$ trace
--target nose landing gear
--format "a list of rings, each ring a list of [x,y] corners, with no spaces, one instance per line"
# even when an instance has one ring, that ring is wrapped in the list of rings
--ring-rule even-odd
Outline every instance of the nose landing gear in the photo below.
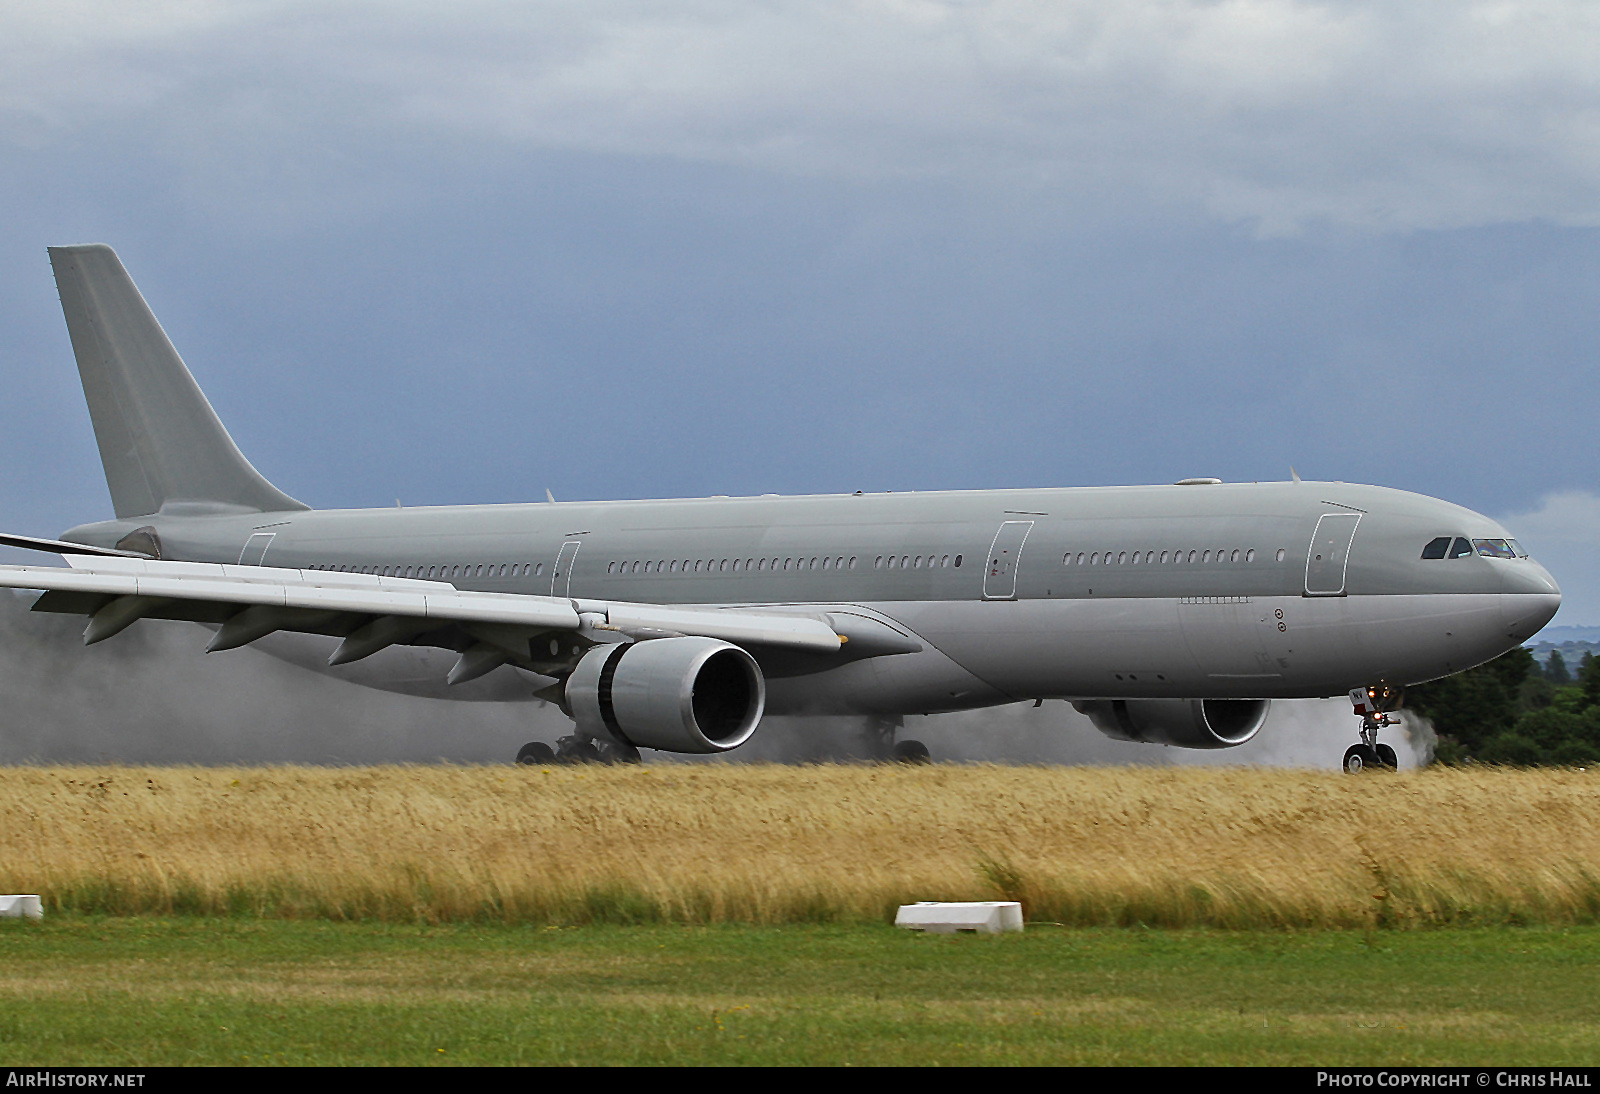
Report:
[[[1345,751],[1342,767],[1348,773],[1357,774],[1365,770],[1396,770],[1398,766],[1397,754],[1393,748],[1377,741],[1378,730],[1383,726],[1398,724],[1399,720],[1391,715],[1403,703],[1403,691],[1383,683],[1354,689],[1349,693],[1355,712],[1362,720],[1359,732],[1361,741]]]

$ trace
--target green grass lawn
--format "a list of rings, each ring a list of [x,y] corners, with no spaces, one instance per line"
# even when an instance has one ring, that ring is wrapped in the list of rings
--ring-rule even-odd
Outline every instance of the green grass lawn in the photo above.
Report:
[[[229,919],[108,919],[61,916],[39,923],[0,921],[0,1065],[317,1064],[1003,1064],[1315,1064],[1596,1065],[1600,1058],[1600,928],[1286,933],[1031,928],[1025,935],[933,937],[878,927],[432,927]]]

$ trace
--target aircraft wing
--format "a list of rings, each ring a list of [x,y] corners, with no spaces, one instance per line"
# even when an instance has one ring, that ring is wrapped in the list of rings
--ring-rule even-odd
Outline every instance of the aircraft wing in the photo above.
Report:
[[[220,625],[207,650],[234,649],[279,630],[328,634],[344,638],[330,663],[348,663],[393,644],[414,642],[457,649],[464,655],[450,679],[459,683],[508,662],[545,673],[569,663],[571,651],[620,637],[703,636],[732,642],[820,652],[838,652],[841,636],[822,619],[801,615],[571,599],[534,595],[460,590],[447,582],[326,571],[168,561],[72,554],[66,567],[0,566],[0,587],[45,590],[34,610],[90,616],[85,643],[104,641],[140,618],[183,619]]]

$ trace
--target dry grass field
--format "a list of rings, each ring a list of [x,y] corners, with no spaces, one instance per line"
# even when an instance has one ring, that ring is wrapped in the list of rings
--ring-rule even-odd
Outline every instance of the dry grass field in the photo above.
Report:
[[[1395,927],[1453,924],[1572,924],[1600,922],[1600,771],[1449,769],[1363,777],[1264,769],[659,765],[646,767],[404,767],[358,768],[17,767],[0,769],[0,892],[40,892],[50,909],[90,914],[198,914],[416,922],[883,922],[900,903],[921,899],[1022,899],[1029,919],[1075,925]]]

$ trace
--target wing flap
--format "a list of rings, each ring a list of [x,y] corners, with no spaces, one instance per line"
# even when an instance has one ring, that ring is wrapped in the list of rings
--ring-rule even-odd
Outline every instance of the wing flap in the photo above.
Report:
[[[91,615],[108,602],[109,598],[98,594],[63,591],[48,591],[36,600],[32,606],[33,611],[46,613]]]
[[[610,626],[623,631],[662,631],[717,638],[737,644],[756,644],[824,651],[837,651],[840,647],[839,635],[822,620],[798,615],[748,613],[737,609],[704,609],[671,607],[625,602],[609,602],[595,607],[600,609]],[[579,608],[590,609],[590,602],[579,601]]]
[[[493,625],[523,629],[532,634],[555,630],[579,632],[597,623],[610,630],[679,633],[745,643],[823,651],[838,651],[841,638],[825,621],[809,616],[710,608],[689,608],[619,602],[574,601],[556,597],[457,590],[450,583],[337,572],[121,558],[74,556],[69,568],[0,566],[0,587],[46,590],[38,610],[91,614],[118,597],[141,597],[164,602],[149,615],[219,623],[254,605],[283,610],[284,629],[324,629],[331,612],[359,620],[386,617],[423,619],[440,624]]]
[[[44,589],[48,591],[105,597],[137,596],[244,606],[250,605],[461,621],[509,623],[546,629],[577,629],[580,621],[570,602],[558,598],[460,591],[445,583],[296,570],[118,559],[93,559],[67,569],[56,567],[0,567],[0,587]],[[348,579],[366,577],[361,584]],[[97,564],[112,561],[112,568]]]

